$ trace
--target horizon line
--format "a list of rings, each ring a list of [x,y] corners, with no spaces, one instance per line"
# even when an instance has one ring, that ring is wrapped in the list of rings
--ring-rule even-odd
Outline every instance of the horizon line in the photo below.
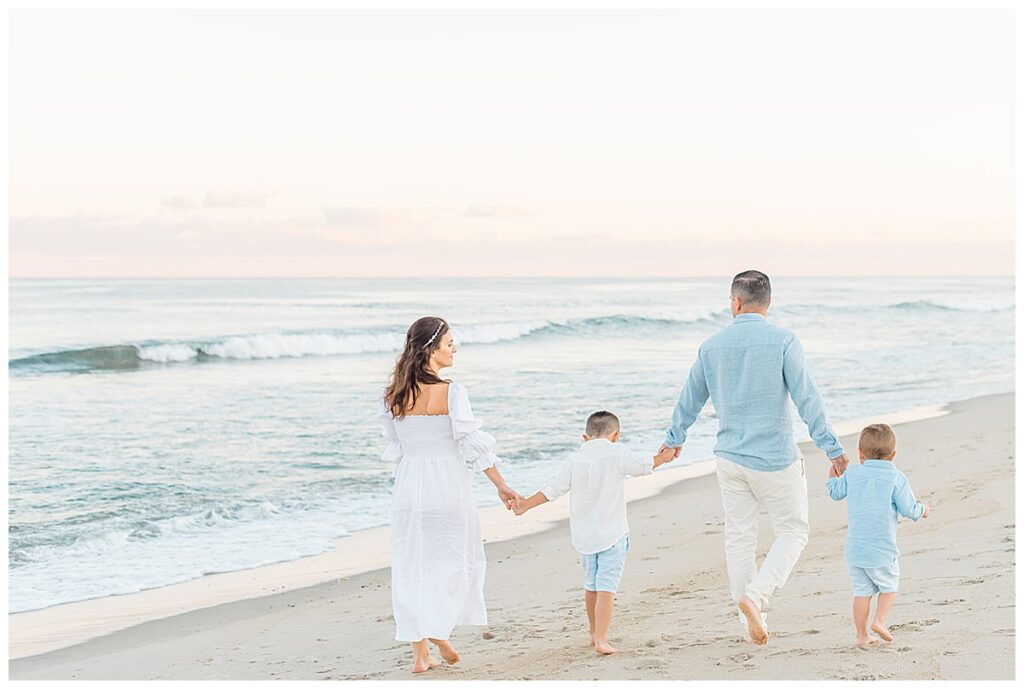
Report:
[[[295,276],[285,275],[254,275],[232,276],[215,275],[205,276],[103,276],[83,275],[61,276],[44,275],[36,276],[8,276],[8,280],[227,280],[313,280],[344,279],[348,280],[369,279],[421,280],[430,279],[694,279],[729,277],[725,274],[693,275],[606,275],[602,274],[586,275],[485,275],[356,275],[352,276],[336,275]],[[801,274],[773,273],[775,277],[820,279],[825,278],[853,278],[897,280],[902,279],[965,278],[1015,278],[1016,274],[939,274],[883,276],[863,274],[819,274],[805,275]]]

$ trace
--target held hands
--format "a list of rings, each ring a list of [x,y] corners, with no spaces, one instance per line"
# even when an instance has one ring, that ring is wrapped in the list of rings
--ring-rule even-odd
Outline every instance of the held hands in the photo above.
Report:
[[[849,463],[849,461],[845,453],[831,460],[832,466],[830,470],[830,477],[833,477],[832,471],[836,472],[833,476],[839,477],[844,473]]]
[[[654,466],[656,467],[672,461],[679,456],[681,448],[670,448],[662,446],[654,458]]]
[[[513,501],[511,508],[516,516],[522,516],[529,508],[526,504],[525,500],[521,498],[518,498]]]
[[[828,476],[830,478],[838,478],[840,475],[838,471],[835,463],[831,463]]]
[[[523,497],[506,485],[503,484],[497,488],[499,497],[508,510],[512,510],[515,502],[523,500]]]

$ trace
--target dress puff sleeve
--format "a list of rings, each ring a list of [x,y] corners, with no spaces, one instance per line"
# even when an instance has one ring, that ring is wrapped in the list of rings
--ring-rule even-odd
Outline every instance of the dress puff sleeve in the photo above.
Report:
[[[458,383],[451,383],[449,391],[449,415],[451,419],[454,437],[458,444],[460,454],[465,461],[473,463],[474,470],[483,471],[501,462],[495,454],[496,441],[490,434],[480,429],[482,424],[474,418],[466,389]]]
[[[382,436],[389,441],[389,445],[380,458],[384,462],[394,463],[394,468],[396,471],[403,454],[403,449],[396,430],[394,418],[390,409],[382,395],[379,401],[378,417],[382,427]]]

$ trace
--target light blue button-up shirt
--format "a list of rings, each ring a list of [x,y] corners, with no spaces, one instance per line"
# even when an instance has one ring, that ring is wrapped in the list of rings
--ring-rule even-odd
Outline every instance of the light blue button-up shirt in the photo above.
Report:
[[[806,368],[801,343],[793,332],[770,324],[761,314],[747,313],[736,316],[734,322],[702,343],[674,411],[672,425],[666,434],[665,446],[677,447],[685,443],[687,431],[710,396],[719,420],[719,427],[714,454],[746,467],[763,471],[781,471],[802,457],[793,437],[787,397],[791,396],[816,445],[831,459],[839,457],[844,451],[828,420],[820,393]]]
[[[830,496],[837,501],[847,498],[848,530],[845,545],[845,554],[848,564],[858,567],[870,568],[888,566],[899,554],[896,542],[896,524],[900,515],[916,521],[924,515],[924,504],[917,501],[910,487],[907,477],[888,460],[868,459],[861,464],[850,464],[843,476],[830,478],[827,485]]]

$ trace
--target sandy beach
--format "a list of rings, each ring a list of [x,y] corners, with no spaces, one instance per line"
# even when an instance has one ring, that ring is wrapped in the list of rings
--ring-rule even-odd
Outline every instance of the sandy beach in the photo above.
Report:
[[[565,525],[487,545],[489,627],[458,627],[452,638],[464,660],[426,673],[420,679],[1014,679],[1014,555],[1014,394],[1003,394],[951,404],[947,415],[897,425],[898,465],[933,512],[928,520],[900,522],[901,591],[890,619],[895,641],[863,650],[856,648],[850,612],[851,592],[842,553],[847,507],[829,499],[825,487],[828,464],[821,452],[805,444],[812,530],[810,541],[785,588],[773,598],[769,644],[760,648],[745,641],[729,599],[723,551],[722,512],[715,476],[707,475],[670,483],[659,494],[630,502],[631,549],[616,604],[611,639],[621,651],[614,656],[600,657],[589,648],[581,592],[582,574]],[[65,648],[13,660],[9,664],[10,679],[410,679],[409,645],[393,641],[388,570],[379,569],[295,590],[230,602],[144,623]],[[557,502],[522,517],[523,527],[551,520]],[[771,542],[767,517],[762,520],[761,554]],[[841,441],[855,459],[856,436],[844,435]],[[11,625],[11,647],[19,641]]]

